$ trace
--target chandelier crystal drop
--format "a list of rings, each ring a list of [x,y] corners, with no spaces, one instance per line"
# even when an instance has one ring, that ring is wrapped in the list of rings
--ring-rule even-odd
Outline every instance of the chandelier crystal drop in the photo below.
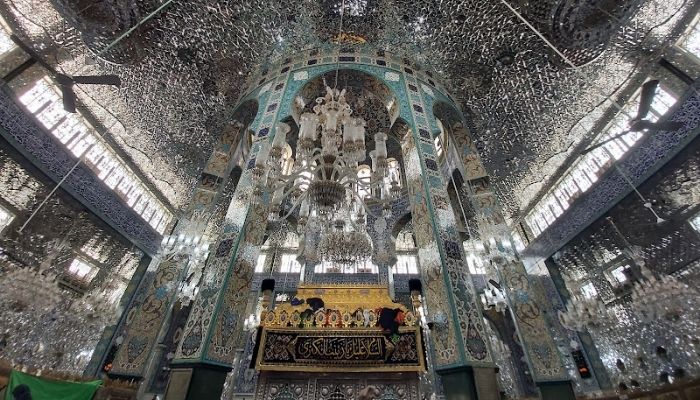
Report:
[[[591,327],[606,325],[606,321],[610,318],[610,314],[604,303],[596,297],[590,298],[586,298],[577,294],[571,296],[565,310],[558,312],[558,318],[561,325],[570,330],[575,331],[584,331]]]
[[[292,150],[286,139],[292,128],[286,123],[277,124],[272,142],[264,140],[254,162],[253,175],[256,179],[253,201],[263,205],[270,198],[272,221],[295,215],[306,261],[326,261],[344,264],[350,264],[364,261],[372,255],[372,242],[366,230],[366,217],[370,210],[369,204],[380,204],[385,212],[391,212],[391,203],[401,192],[399,184],[394,178],[389,185],[385,183],[390,176],[387,166],[387,134],[380,132],[374,134],[375,148],[368,153],[371,160],[371,176],[359,177],[358,172],[367,157],[365,122],[363,118],[352,116],[353,112],[345,97],[346,91],[327,87],[325,96],[317,98],[312,112],[303,113],[298,117],[299,129],[295,152],[296,159],[292,158]],[[313,229],[320,229],[321,238],[313,241],[316,247],[312,249],[305,245],[306,240],[314,236]]]
[[[672,275],[655,276],[646,266],[642,266],[641,270],[644,278],[634,284],[632,291],[632,308],[638,318],[647,323],[661,320],[674,321],[678,320],[682,314],[688,312],[697,306],[698,292]]]

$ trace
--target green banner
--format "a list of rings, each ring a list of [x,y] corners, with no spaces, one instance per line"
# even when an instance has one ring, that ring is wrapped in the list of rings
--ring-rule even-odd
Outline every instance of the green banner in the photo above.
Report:
[[[4,400],[14,400],[13,392],[19,385],[26,385],[29,389],[32,400],[91,400],[99,386],[102,384],[102,380],[81,383],[62,381],[54,381],[38,377],[13,370],[11,373]]]

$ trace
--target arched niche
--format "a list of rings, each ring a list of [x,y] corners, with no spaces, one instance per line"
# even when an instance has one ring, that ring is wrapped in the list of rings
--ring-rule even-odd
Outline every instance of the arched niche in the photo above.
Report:
[[[454,169],[448,182],[447,189],[447,193],[458,224],[457,227],[462,240],[468,240],[478,233],[475,230],[477,225],[474,220],[475,216],[473,208],[464,192],[465,181],[459,169]]]
[[[296,73],[306,73],[309,77],[298,89],[294,89],[294,83],[291,90],[285,97],[290,96],[288,101],[282,100],[290,105],[282,104],[281,115],[290,114],[297,120],[305,108],[313,107],[313,102],[319,97],[325,95],[327,86],[340,89],[347,88],[349,93],[347,97],[371,99],[364,107],[368,107],[372,104],[382,103],[389,116],[389,126],[399,115],[399,104],[396,93],[402,89],[398,82],[387,82],[372,73],[361,70],[361,65],[352,66],[343,64],[339,70],[328,65],[324,65],[314,68],[310,68]]]
[[[395,239],[412,221],[412,216],[411,212],[408,212],[399,218],[398,218],[392,229],[392,235]]]
[[[452,153],[455,158],[454,167],[458,168],[464,179],[470,181],[474,179],[485,177],[487,174],[479,156],[478,151],[470,131],[463,116],[452,105],[442,101],[434,102],[433,109],[433,115],[438,125],[443,130],[434,132],[434,135],[444,135],[445,138],[444,149],[445,154],[449,152],[451,147],[455,150]]]
[[[241,128],[236,130],[235,137],[231,137],[226,128],[222,140],[225,144],[230,144],[234,150],[242,143],[248,150],[252,144],[251,137],[252,132],[250,128],[259,111],[259,104],[257,100],[253,99],[248,99],[238,104],[230,114],[228,126],[238,126]]]
[[[407,135],[411,135],[411,127],[406,121],[401,118],[397,118],[391,127],[388,133],[387,148],[387,154],[389,158],[394,158],[399,162],[402,188],[406,188],[406,175],[405,162],[402,145]]]
[[[289,133],[287,133],[286,138],[287,144],[291,152],[291,157],[296,159],[296,150],[299,132],[299,127],[296,120],[291,116],[286,117],[279,122],[289,125],[291,129]]]

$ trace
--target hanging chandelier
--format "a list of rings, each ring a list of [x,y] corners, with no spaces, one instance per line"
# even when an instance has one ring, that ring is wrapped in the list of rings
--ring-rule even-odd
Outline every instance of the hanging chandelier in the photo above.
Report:
[[[558,311],[558,319],[562,326],[573,331],[584,331],[591,327],[604,326],[611,316],[605,305],[601,300],[596,297],[590,298],[586,298],[578,294],[572,294],[565,309]]]
[[[318,98],[312,112],[303,113],[299,119],[299,132],[293,159],[291,146],[286,141],[291,128],[287,123],[277,123],[272,143],[264,141],[254,162],[253,176],[257,179],[253,190],[253,201],[260,203],[271,202],[271,221],[286,219],[292,215],[296,217],[306,261],[324,261],[342,264],[351,264],[366,261],[372,254],[372,242],[366,230],[367,215],[370,211],[369,204],[381,204],[384,215],[391,214],[391,202],[402,193],[396,176],[390,175],[387,166],[387,134],[380,132],[374,134],[375,147],[369,154],[371,161],[371,174],[367,176],[357,175],[367,157],[365,142],[365,120],[355,116],[345,97],[346,89],[340,91],[326,86],[326,95]],[[308,239],[313,239],[313,245],[304,242]]]
[[[648,323],[663,320],[674,322],[678,320],[683,313],[692,313],[697,312],[697,303],[698,292],[672,275],[655,276],[646,266],[642,265],[641,270],[643,278],[634,283],[631,296],[632,300],[632,309],[637,317],[643,322]]]

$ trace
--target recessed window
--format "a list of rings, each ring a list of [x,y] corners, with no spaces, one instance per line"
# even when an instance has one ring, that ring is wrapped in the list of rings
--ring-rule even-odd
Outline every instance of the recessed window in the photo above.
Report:
[[[608,279],[613,286],[618,287],[630,282],[632,275],[632,270],[630,265],[621,265],[623,266],[612,267],[608,272]]]
[[[300,273],[301,269],[301,265],[296,259],[296,254],[285,253],[281,255],[280,262],[280,269],[279,269],[281,273]]]
[[[265,268],[266,254],[259,254],[256,264],[255,269],[256,274],[257,273],[263,273]]]
[[[0,233],[1,235],[10,224],[11,224],[15,217],[15,215],[7,209],[1,205],[0,206]]]
[[[597,290],[593,284],[589,282],[581,287],[581,292],[586,299],[591,299],[597,296],[598,294]]]
[[[700,59],[700,16],[695,18],[694,22],[691,24],[686,32],[682,37],[678,43],[678,46],[689,53]]]
[[[397,254],[397,260],[396,264],[392,268],[392,272],[395,274],[419,274],[417,256],[413,254]]]
[[[689,222],[694,229],[699,233],[700,233],[700,212],[693,217],[689,220]]]
[[[75,258],[71,263],[68,268],[68,277],[72,280],[85,285],[89,284],[96,275],[98,271],[98,268],[93,266],[86,261],[79,258]]]

